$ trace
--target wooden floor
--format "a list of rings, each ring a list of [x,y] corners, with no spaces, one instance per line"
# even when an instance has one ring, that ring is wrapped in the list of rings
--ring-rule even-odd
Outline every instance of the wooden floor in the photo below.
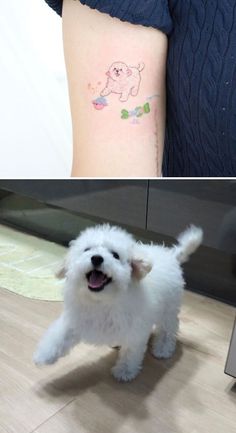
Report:
[[[33,350],[42,333],[61,310],[61,304],[48,302],[30,300],[1,289],[0,294],[0,433],[94,433],[225,433],[236,433],[236,392],[233,379],[223,373],[235,312],[233,308],[209,299],[186,292],[182,313],[178,347],[176,354],[172,360],[158,361],[147,354],[143,371],[135,381],[129,384],[119,384],[114,381],[109,372],[116,355],[115,350],[90,347],[83,345],[78,347],[67,357],[54,366],[41,369],[36,368],[31,361]]]

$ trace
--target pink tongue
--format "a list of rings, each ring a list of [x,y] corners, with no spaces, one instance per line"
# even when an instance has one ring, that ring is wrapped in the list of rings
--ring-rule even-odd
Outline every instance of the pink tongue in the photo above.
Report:
[[[105,275],[102,273],[96,271],[92,271],[92,272],[89,278],[89,285],[94,288],[100,287],[105,281]]]

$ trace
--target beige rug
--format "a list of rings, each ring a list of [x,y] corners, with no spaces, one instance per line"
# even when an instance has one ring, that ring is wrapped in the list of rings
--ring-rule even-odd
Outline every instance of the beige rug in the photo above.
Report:
[[[56,244],[15,230],[0,224],[0,286],[13,292],[29,298],[52,301],[58,301],[62,300],[62,288],[63,282],[55,278],[55,272],[62,260],[66,252],[66,248]]]

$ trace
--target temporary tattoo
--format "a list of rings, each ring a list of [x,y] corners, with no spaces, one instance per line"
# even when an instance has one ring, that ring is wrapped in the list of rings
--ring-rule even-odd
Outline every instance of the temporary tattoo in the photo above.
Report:
[[[136,67],[127,66],[125,62],[114,62],[106,73],[107,77],[106,87],[102,91],[100,94],[102,96],[107,96],[111,93],[121,94],[119,100],[122,102],[126,102],[130,96],[137,96],[139,90],[141,79],[141,75],[140,73],[145,67],[144,63],[141,63]]]
[[[141,106],[136,107],[134,110],[129,111],[125,109],[124,108],[121,112],[121,119],[128,119],[131,117],[139,118],[140,117],[145,113],[148,114],[151,110],[150,111],[150,106],[148,102],[146,103],[145,103],[143,107]]]
[[[89,91],[93,94],[95,94],[95,93],[100,91],[99,87],[100,87],[102,83],[100,81],[98,82],[97,83],[92,85],[90,82],[88,83],[87,87]]]
[[[106,100],[107,99],[103,97],[100,97],[96,98],[96,99],[92,101],[93,105],[96,110],[101,110],[108,105],[108,104]]]

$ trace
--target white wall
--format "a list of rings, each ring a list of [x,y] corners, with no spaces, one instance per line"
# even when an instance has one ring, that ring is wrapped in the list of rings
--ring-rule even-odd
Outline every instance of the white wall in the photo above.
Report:
[[[0,22],[0,178],[53,178],[70,176],[70,172],[72,153],[72,146],[70,116],[62,42],[61,19],[43,0],[0,0],[1,5]]]

